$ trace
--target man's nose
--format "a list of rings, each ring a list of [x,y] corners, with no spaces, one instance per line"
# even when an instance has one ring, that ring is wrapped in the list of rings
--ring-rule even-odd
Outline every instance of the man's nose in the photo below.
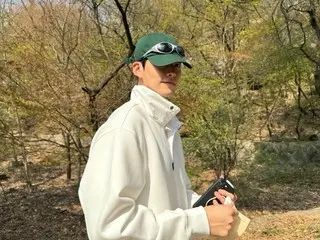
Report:
[[[176,75],[177,74],[173,71],[169,71],[167,74],[168,77],[175,77]]]
[[[167,76],[172,77],[176,76],[177,74],[176,70],[177,71],[176,67],[172,64],[173,65],[169,65],[167,69]]]

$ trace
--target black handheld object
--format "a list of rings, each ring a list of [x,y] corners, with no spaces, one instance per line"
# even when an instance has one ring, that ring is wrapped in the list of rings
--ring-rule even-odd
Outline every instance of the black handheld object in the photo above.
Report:
[[[218,199],[217,200],[214,196],[214,192],[220,189],[223,189],[233,194],[234,194],[234,188],[230,181],[223,178],[220,178],[216,180],[205,192],[193,205],[193,207],[203,206],[203,207],[214,204],[213,203],[214,198],[215,199],[221,204]]]

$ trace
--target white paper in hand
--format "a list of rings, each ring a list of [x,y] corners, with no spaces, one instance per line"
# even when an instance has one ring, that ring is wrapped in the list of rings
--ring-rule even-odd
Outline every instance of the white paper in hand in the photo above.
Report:
[[[214,239],[227,240],[235,240],[237,239],[244,233],[248,226],[250,222],[250,219],[238,211],[238,215],[235,218],[230,231],[229,232],[228,236],[224,237],[218,237]],[[225,200],[224,204],[229,204],[234,202],[227,196]]]

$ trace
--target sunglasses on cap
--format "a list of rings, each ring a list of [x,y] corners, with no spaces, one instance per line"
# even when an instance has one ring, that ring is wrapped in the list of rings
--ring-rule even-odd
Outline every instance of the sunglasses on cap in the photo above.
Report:
[[[180,46],[175,45],[167,42],[161,42],[155,45],[144,54],[143,54],[142,58],[145,58],[148,54],[153,53],[158,53],[163,54],[175,52],[182,57],[185,57],[185,53],[184,49]]]

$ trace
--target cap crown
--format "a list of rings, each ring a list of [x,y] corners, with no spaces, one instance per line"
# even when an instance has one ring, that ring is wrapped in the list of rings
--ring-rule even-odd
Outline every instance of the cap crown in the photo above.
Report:
[[[132,62],[141,60],[141,59],[145,53],[149,50],[155,45],[162,42],[166,42],[171,43],[175,45],[178,45],[177,41],[172,37],[166,34],[162,33],[151,33],[144,36],[140,39],[138,41],[136,44],[136,46],[132,56]]]

